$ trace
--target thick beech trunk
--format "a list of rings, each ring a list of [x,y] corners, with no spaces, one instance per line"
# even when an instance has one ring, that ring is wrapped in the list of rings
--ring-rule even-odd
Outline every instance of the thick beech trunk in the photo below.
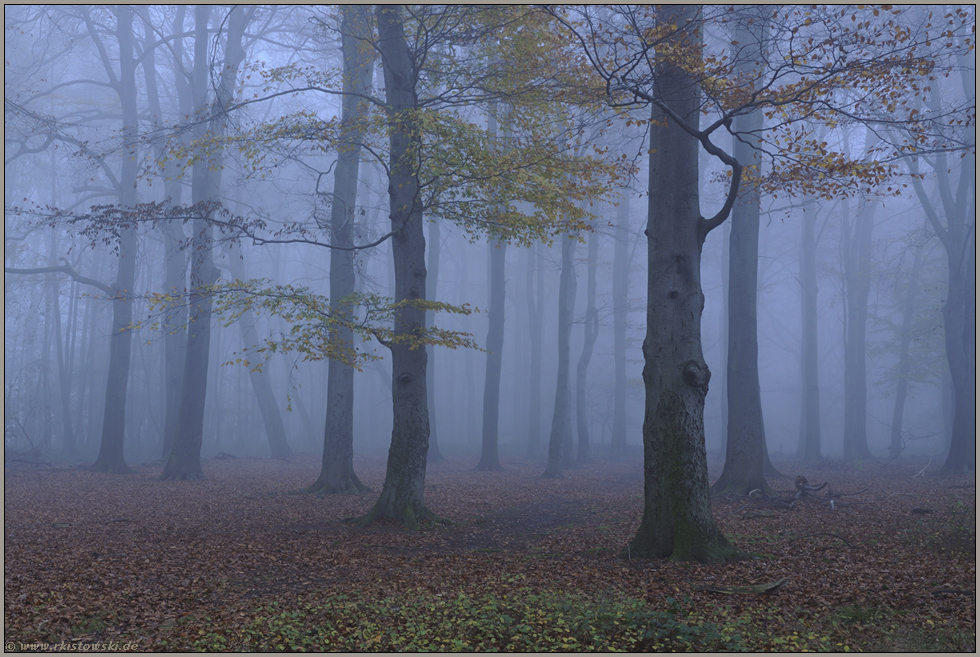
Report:
[[[737,551],[720,532],[712,517],[708,485],[703,412],[710,374],[702,353],[700,325],[704,302],[700,281],[701,252],[706,232],[699,210],[698,141],[655,105],[652,112],[649,189],[647,331],[643,346],[646,402],[643,429],[644,453],[644,508],[641,523],[628,548],[636,556],[720,562],[737,557]],[[658,94],[666,106],[691,126],[699,126],[699,86],[684,69],[665,62],[658,71]],[[658,9],[658,24],[679,25],[696,20],[698,9],[692,6],[675,6]],[[701,38],[698,34],[674,39]]]
[[[397,519],[410,528],[418,528],[420,522],[437,519],[424,505],[424,488],[429,436],[429,423],[426,390],[426,350],[414,341],[425,326],[425,310],[413,306],[410,302],[423,299],[426,289],[425,245],[422,211],[418,204],[419,185],[417,165],[420,147],[414,113],[417,108],[413,62],[406,40],[400,6],[379,5],[376,9],[378,32],[377,46],[383,62],[389,133],[389,193],[396,303],[408,302],[396,311],[394,319],[394,340],[391,344],[393,429],[384,483],[379,499],[368,513],[359,519],[361,525],[385,518]]]

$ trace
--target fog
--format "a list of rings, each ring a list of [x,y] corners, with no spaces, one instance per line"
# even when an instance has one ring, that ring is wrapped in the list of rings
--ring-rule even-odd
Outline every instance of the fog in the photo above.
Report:
[[[124,417],[123,452],[129,464],[167,461],[167,418],[182,390],[166,366],[184,355],[187,321],[174,319],[188,297],[163,308],[153,300],[171,286],[168,262],[179,271],[178,293],[192,288],[190,262],[200,252],[192,222],[100,218],[100,207],[152,203],[191,204],[194,150],[191,78],[196,67],[193,7],[156,6],[135,8],[127,43],[119,11],[108,7],[8,6],[5,10],[4,442],[6,458],[36,462],[92,464],[103,449],[105,418]],[[858,217],[870,220],[864,358],[867,445],[875,461],[922,456],[940,464],[948,451],[953,422],[953,386],[946,360],[943,310],[949,286],[947,254],[922,205],[946,194],[975,198],[971,153],[941,166],[924,162],[918,195],[903,162],[894,182],[847,199],[762,192],[758,270],[758,361],[766,444],[772,460],[803,458],[803,221],[810,216],[815,231],[816,337],[820,458],[845,460],[846,345],[855,285],[845,263],[856,254]],[[259,239],[216,228],[208,249],[221,284],[248,278],[330,296],[330,248],[329,222],[338,152],[315,133],[304,133],[300,118],[328,122],[342,114],[343,61],[335,9],[293,6],[250,9],[233,94],[236,104],[207,148],[222,152],[214,198],[234,216],[246,218]],[[593,457],[642,459],[644,414],[643,341],[647,325],[648,127],[626,122],[650,113],[640,108],[599,123],[588,143],[610,149],[635,166],[611,193],[585,209],[593,215],[574,250],[575,293],[570,338],[568,440],[579,436],[575,393],[589,324],[588,243],[597,240],[594,305],[598,332],[585,378],[584,415]],[[257,396],[256,365],[271,389],[292,458],[319,459],[323,453],[329,359],[280,348],[258,354],[260,345],[284,341],[301,323],[257,305],[212,316],[206,380],[198,380],[204,405],[201,456],[271,457],[270,423]],[[562,237],[507,246],[498,434],[501,463],[546,458],[556,397]],[[489,239],[432,212],[424,220],[429,276],[434,238],[439,245],[435,301],[477,309],[470,314],[432,312],[435,327],[471,335],[480,348],[429,346],[433,388],[429,431],[443,458],[479,461],[481,450],[491,296]],[[703,418],[709,463],[719,465],[725,460],[728,254],[731,221],[707,234],[701,261],[703,354],[711,373]],[[353,449],[356,456],[386,459],[393,434],[391,352],[381,342],[355,332],[357,350],[378,359],[359,361],[353,387]],[[360,156],[353,242],[372,243],[390,232],[389,183],[383,163],[365,151]],[[133,264],[131,346],[123,409],[106,406],[119,262]],[[357,292],[395,299],[396,260],[389,239],[353,252]],[[209,17],[207,86],[209,98],[221,91],[230,9],[216,6]],[[701,151],[701,213],[710,217],[726,200],[725,167]],[[975,200],[970,200],[963,249],[967,272],[975,272]],[[864,128],[829,132],[823,139],[860,152],[866,146]],[[487,106],[459,107],[472,122],[490,129]],[[380,63],[373,68],[372,94],[384,94],[385,80]],[[122,49],[133,48],[134,79],[127,82]],[[616,390],[616,358],[625,359],[625,389]],[[122,129],[128,111],[139,118],[135,139]],[[965,93],[957,79],[941,82],[949,95]],[[616,284],[617,260],[625,257],[626,285]],[[624,324],[623,353],[616,352],[616,322]],[[627,449],[614,450],[617,426],[622,426]],[[121,246],[129,229],[135,241],[132,252]],[[974,273],[969,274],[968,295],[975,300]],[[540,351],[532,347],[534,330],[540,330]]]

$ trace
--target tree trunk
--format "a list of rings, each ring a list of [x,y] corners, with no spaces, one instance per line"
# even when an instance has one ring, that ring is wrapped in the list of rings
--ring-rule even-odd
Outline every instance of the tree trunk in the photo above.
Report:
[[[562,467],[569,456],[566,452],[567,433],[572,429],[569,425],[570,405],[570,352],[570,337],[574,308],[576,282],[573,259],[576,242],[575,238],[569,235],[561,237],[561,269],[558,302],[558,333],[557,337],[558,357],[558,366],[554,410],[548,449],[548,459],[543,478],[558,478],[562,476]]]
[[[804,208],[802,223],[799,278],[801,291],[802,329],[801,379],[802,387],[800,437],[797,455],[807,462],[815,462],[821,459],[820,411],[819,392],[818,359],[817,273],[816,262],[816,224],[817,212],[815,203],[808,203]]]
[[[163,379],[165,403],[163,437],[161,458],[168,458],[177,430],[180,408],[180,393],[183,377],[184,348],[186,341],[187,307],[180,303],[164,313],[161,329],[164,335],[164,356]],[[183,294],[187,286],[187,257],[181,249],[181,243],[186,237],[181,223],[175,220],[162,222],[160,228],[164,243],[163,253],[165,273],[163,287],[165,292],[175,296]],[[155,129],[163,129],[163,115],[159,94],[159,78],[156,71],[154,42],[157,34],[152,30],[152,20],[143,6],[139,10],[145,27],[143,72],[145,77],[148,103]],[[180,177],[180,169],[174,158],[168,156],[165,140],[155,140],[155,155],[158,161],[164,161],[164,197],[170,205],[181,205],[183,187]],[[188,115],[194,110],[189,85],[179,83],[183,76],[177,76],[176,93],[180,115]],[[182,34],[185,8],[181,7],[176,13],[173,26],[173,35]],[[174,40],[173,51],[179,59],[183,52],[183,37],[177,36]]]
[[[428,463],[440,463],[446,460],[439,447],[437,429],[435,399],[435,385],[436,381],[434,356],[436,348],[427,344],[426,349],[428,359],[427,368],[427,404],[430,421],[430,427],[429,450],[427,454]],[[441,249],[441,230],[439,220],[428,222],[429,233],[428,246],[427,299],[437,299],[439,270]],[[434,320],[434,313],[430,310],[426,315],[426,325],[432,327]]]
[[[505,310],[505,283],[506,241],[488,240],[489,250],[489,323],[487,339],[487,355],[483,404],[481,456],[475,470],[480,471],[503,471],[499,459],[499,438],[498,431],[499,421],[500,387],[504,338]],[[498,126],[498,105],[493,103],[489,116],[488,133],[490,140],[499,143],[504,142],[509,127],[507,123],[502,127]],[[506,117],[506,107],[501,113]]]
[[[475,470],[480,471],[503,471],[499,458],[499,439],[498,434],[500,387],[504,333],[505,291],[505,271],[506,241],[489,241],[490,277],[489,326],[487,338],[487,358],[483,404],[483,414],[481,456]]]
[[[737,557],[737,551],[721,533],[712,518],[708,485],[703,413],[710,374],[703,357],[700,325],[704,302],[700,281],[701,251],[706,233],[699,211],[698,142],[655,104],[652,111],[649,188],[647,333],[643,345],[646,402],[643,429],[644,453],[644,508],[641,523],[628,548],[633,556],[721,562]],[[699,88],[691,74],[667,61],[659,67],[658,84],[663,103],[691,126],[699,126]],[[672,6],[658,10],[658,24],[679,25],[696,21],[698,9],[692,6]],[[700,39],[699,31],[689,37],[676,36],[671,40]]]
[[[867,440],[866,328],[868,312],[867,306],[870,290],[871,256],[873,220],[876,206],[871,199],[865,199],[855,219],[853,235],[848,221],[848,202],[843,202],[844,261],[846,317],[845,331],[844,416],[844,460],[851,461],[873,458]]]
[[[723,473],[711,489],[712,493],[744,495],[756,489],[768,494],[770,490],[764,471],[766,447],[758,364],[757,296],[758,286],[760,195],[757,185],[751,182],[743,185],[739,201],[732,210],[730,239],[726,387],[728,405],[726,455]],[[735,116],[734,131],[744,136],[735,139],[733,154],[742,165],[760,175],[761,155],[754,137],[764,128],[761,110]],[[737,67],[738,73],[748,79],[754,79],[765,57],[766,28],[764,19],[755,21],[752,30],[741,21],[735,31],[735,40],[746,45]],[[748,60],[753,54],[758,56],[756,61]]]
[[[249,368],[248,376],[263,422],[272,458],[285,459],[292,455],[287,439],[281,412],[269,381],[269,374],[263,371]],[[259,340],[255,326],[257,319],[251,310],[243,313],[237,320],[244,347],[249,348],[258,345]],[[246,280],[246,271],[240,247],[237,243],[233,243],[228,254],[229,271],[234,278],[240,280]]]
[[[391,343],[393,428],[383,489],[375,505],[358,522],[363,525],[385,518],[398,519],[409,528],[416,529],[421,522],[437,519],[424,505],[424,489],[429,433],[429,423],[426,390],[426,352],[416,341],[425,324],[425,311],[411,304],[423,299],[426,289],[425,244],[422,210],[418,205],[419,184],[417,165],[421,147],[414,113],[417,108],[416,80],[412,59],[405,36],[400,6],[379,5],[376,9],[378,40],[377,45],[383,64],[389,137],[389,196],[395,281],[395,303],[405,304],[396,310],[394,318],[394,335]]]
[[[209,216],[202,216],[194,219],[193,228],[189,307],[189,316],[178,429],[168,461],[161,475],[163,480],[196,480],[204,477],[200,462],[207,391],[211,333],[210,321],[212,301],[209,287],[219,279],[212,259],[213,227]],[[238,68],[244,58],[242,42],[248,21],[246,8],[236,7],[229,12],[224,62],[217,90],[216,106],[229,107],[236,81]],[[206,101],[209,66],[208,51],[208,23],[211,6],[199,5],[195,9],[195,49],[193,79],[194,107],[203,113],[207,111]],[[192,202],[196,204],[218,199],[221,184],[222,154],[220,149],[194,163],[192,175]],[[211,121],[210,132],[219,140],[226,132],[227,118],[220,116]],[[205,123],[194,129],[195,140],[199,142],[206,137]]]
[[[343,6],[342,43],[344,62],[344,96],[342,109],[341,142],[346,145],[339,152],[335,170],[333,197],[331,208],[331,242],[340,246],[352,246],[356,211],[361,143],[366,130],[367,103],[360,96],[371,93],[374,59],[369,50],[363,47],[362,38],[372,33],[370,7],[366,5]],[[353,464],[354,367],[339,360],[331,360],[328,365],[327,404],[321,471],[317,480],[306,491],[317,494],[363,494],[371,491],[357,478]],[[354,251],[333,249],[330,254],[330,300],[332,311],[347,318],[353,318],[353,309],[347,300],[356,290]],[[338,327],[332,338],[353,345],[353,331],[346,327]]]
[[[132,472],[125,462],[124,451],[126,404],[132,346],[132,332],[130,328],[133,316],[132,295],[136,277],[137,240],[134,227],[128,226],[119,230],[118,269],[113,287],[116,291],[112,304],[113,316],[100,452],[91,469],[99,472],[122,473]],[[120,52],[119,94],[122,108],[124,155],[121,159],[121,170],[119,183],[120,207],[129,208],[136,204],[138,128],[132,10],[124,5],[115,9],[117,20],[117,36]]]
[[[910,351],[914,322],[916,293],[918,288],[920,276],[924,261],[923,252],[925,244],[918,244],[915,248],[912,268],[908,280],[903,311],[903,319],[899,339],[899,357],[896,392],[890,431],[890,441],[889,454],[891,458],[896,458],[904,448],[903,427],[904,412],[912,361]]]
[[[541,416],[541,391],[542,365],[541,361],[543,308],[542,304],[543,294],[543,268],[538,257],[540,246],[536,245],[526,251],[526,278],[530,341],[530,380],[528,437],[526,459],[536,459],[540,457]]]
[[[630,196],[625,193],[620,197],[620,204],[617,209],[614,250],[612,299],[613,309],[613,352],[615,374],[613,420],[611,442],[611,457],[618,460],[626,458],[627,435],[626,422],[626,391],[627,387],[626,366],[626,335],[629,292],[629,257],[628,248],[629,242]]]
[[[598,311],[596,307],[596,279],[598,252],[598,235],[592,232],[589,236],[587,266],[587,306],[585,314],[583,350],[577,365],[576,380],[576,417],[578,444],[577,462],[583,464],[591,462],[591,448],[588,424],[587,401],[587,381],[588,369],[598,334]]]
[[[59,395],[61,408],[62,432],[62,443],[66,456],[73,457],[77,456],[77,445],[72,425],[70,405],[70,396],[71,382],[68,358],[65,352],[62,331],[61,311],[59,299],[59,284],[53,277],[46,286],[47,306],[47,317],[51,319],[53,336],[56,349],[55,355],[58,369]],[[52,230],[49,248],[49,263],[54,264],[57,254],[57,240],[56,233]]]

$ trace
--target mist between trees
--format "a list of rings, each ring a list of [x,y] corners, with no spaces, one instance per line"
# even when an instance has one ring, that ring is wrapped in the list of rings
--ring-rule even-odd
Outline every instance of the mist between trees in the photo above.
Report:
[[[111,475],[137,462],[160,462],[162,479],[201,479],[211,456],[322,457],[323,471],[307,492],[379,495],[363,522],[395,517],[410,527],[438,520],[422,498],[427,461],[468,458],[478,470],[499,470],[510,460],[538,460],[546,478],[597,459],[635,459],[646,479],[643,521],[631,545],[634,554],[723,561],[738,555],[711,522],[707,461],[725,465],[714,493],[769,491],[773,457],[859,462],[927,455],[945,472],[975,468],[975,64],[973,7],[580,6],[543,8],[464,6],[12,6],[5,9],[5,452],[8,460],[84,463]],[[384,490],[369,492],[353,469],[353,454],[388,457]]]

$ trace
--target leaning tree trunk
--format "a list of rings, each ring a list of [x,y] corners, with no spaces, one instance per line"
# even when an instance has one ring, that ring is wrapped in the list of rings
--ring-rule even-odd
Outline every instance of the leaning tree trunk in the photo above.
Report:
[[[405,304],[396,310],[394,318],[394,335],[391,343],[393,428],[383,489],[375,505],[358,522],[363,525],[385,518],[397,519],[410,528],[417,529],[421,521],[437,520],[424,504],[424,489],[429,433],[429,423],[426,392],[426,352],[417,342],[417,337],[425,328],[425,311],[411,303],[424,299],[426,288],[425,243],[422,211],[418,204],[419,184],[417,163],[421,146],[414,113],[417,108],[416,83],[399,6],[379,5],[376,9],[378,32],[377,46],[382,58],[386,90],[386,105],[389,135],[389,193],[395,285],[395,303]]]
[[[729,258],[727,376],[727,425],[726,456],[723,472],[712,488],[712,493],[744,495],[754,490],[770,493],[764,470],[766,446],[758,365],[758,327],[757,317],[760,199],[758,185],[752,181],[743,185],[739,203],[732,210]],[[761,154],[758,142],[752,138],[763,130],[763,118],[761,110],[740,115],[734,119],[734,132],[745,136],[735,139],[733,156],[756,176],[760,176]],[[765,19],[756,21],[752,30],[740,22],[735,31],[735,40],[747,44],[759,44],[759,51],[743,52],[737,68],[739,74],[750,80],[757,76],[765,55]],[[757,56],[756,62],[747,58]]]
[[[562,466],[566,459],[565,453],[566,433],[571,429],[568,425],[570,400],[570,371],[570,339],[576,284],[573,259],[576,242],[574,237],[568,235],[561,237],[561,269],[558,300],[558,333],[557,337],[558,357],[558,366],[554,410],[548,449],[548,458],[545,471],[542,476],[546,478],[558,478],[562,476]]]
[[[343,6],[342,45],[344,61],[344,93],[340,139],[342,144],[335,167],[334,186],[331,208],[331,243],[345,248],[330,250],[330,300],[332,311],[345,319],[353,319],[353,308],[348,300],[356,289],[354,264],[356,255],[348,248],[353,246],[353,230],[356,214],[357,190],[362,138],[366,132],[367,104],[362,98],[371,92],[374,63],[370,50],[364,47],[361,38],[371,33],[370,7],[366,5]],[[340,360],[331,360],[328,365],[327,408],[320,476],[306,491],[316,494],[357,494],[371,492],[357,477],[353,465],[354,367]],[[341,325],[332,338],[347,344],[353,344],[353,330]]]
[[[115,291],[112,304],[113,314],[101,444],[99,454],[91,469],[99,472],[122,473],[132,472],[124,460],[124,445],[127,391],[132,348],[132,333],[133,307],[132,294],[136,279],[137,239],[133,226],[124,226],[119,232],[117,275],[113,287]],[[116,9],[117,23],[117,35],[120,52],[119,94],[122,108],[124,155],[121,159],[121,172],[119,182],[121,208],[130,208],[136,204],[138,128],[132,12],[128,7],[120,7]]]
[[[578,442],[577,462],[582,464],[591,462],[591,447],[588,426],[587,401],[587,380],[588,370],[598,333],[598,311],[596,307],[596,276],[598,253],[598,235],[593,233],[589,235],[587,266],[587,306],[585,314],[583,349],[577,365],[576,380],[576,419]]]
[[[704,405],[710,374],[703,356],[700,325],[704,303],[700,280],[701,251],[706,233],[699,209],[698,141],[655,105],[652,112],[649,187],[647,333],[643,344],[645,399],[643,431],[644,453],[644,508],[641,523],[629,546],[630,554],[648,557],[720,562],[734,558],[738,552],[720,532],[712,517],[708,485],[704,427]],[[689,72],[666,61],[658,69],[659,94],[666,106],[695,129],[699,122],[699,87]],[[696,23],[698,8],[686,5],[660,8],[657,22],[669,26]],[[690,37],[676,36],[671,40],[701,39],[699,33]]]
[[[249,379],[263,422],[272,458],[287,459],[292,453],[287,441],[286,433],[281,413],[266,372],[249,367]],[[252,311],[246,310],[237,320],[244,347],[250,348],[260,343],[255,326],[257,319]],[[233,243],[229,251],[228,268],[232,276],[238,280],[246,280],[246,271],[240,247],[237,243]]]

